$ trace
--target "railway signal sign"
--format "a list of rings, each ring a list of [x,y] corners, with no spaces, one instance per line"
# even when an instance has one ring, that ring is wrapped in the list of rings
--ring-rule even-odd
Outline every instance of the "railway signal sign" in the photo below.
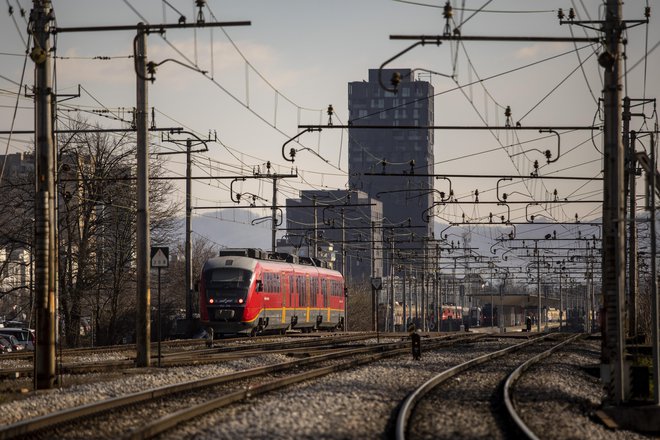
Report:
[[[380,277],[372,277],[371,280],[371,284],[373,289],[376,290],[381,290],[382,288],[382,278]]]
[[[167,268],[169,265],[169,247],[151,247],[151,268]]]

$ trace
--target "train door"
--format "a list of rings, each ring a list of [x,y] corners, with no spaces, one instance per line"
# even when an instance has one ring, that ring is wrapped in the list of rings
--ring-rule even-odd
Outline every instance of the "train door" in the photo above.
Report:
[[[287,283],[287,278],[286,273],[282,272],[279,277],[279,287],[278,291],[281,297],[281,307],[285,308],[287,306],[287,302],[286,293],[288,291],[286,283]]]
[[[285,272],[281,272],[280,277],[280,281],[279,285],[280,289],[279,291],[281,298],[281,304],[282,310],[281,319],[281,323],[286,323],[286,308],[288,303],[287,294],[289,290],[287,283],[288,282],[288,278]]]
[[[309,275],[307,275],[306,274],[304,283],[304,288],[305,304],[307,308],[307,314],[306,321],[310,322],[310,306],[312,306],[311,301],[311,288],[310,284],[311,284]]]
[[[330,307],[330,303],[328,291],[328,286],[329,280],[322,278],[321,281],[321,290],[323,301],[323,306],[324,308],[328,308]]]

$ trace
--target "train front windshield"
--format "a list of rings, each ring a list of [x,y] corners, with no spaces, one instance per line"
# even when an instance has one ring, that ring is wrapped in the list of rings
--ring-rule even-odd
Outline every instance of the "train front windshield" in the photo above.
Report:
[[[206,293],[208,299],[214,298],[214,303],[230,302],[234,302],[240,299],[245,300],[249,289],[252,272],[244,269],[234,268],[216,268],[206,273]]]

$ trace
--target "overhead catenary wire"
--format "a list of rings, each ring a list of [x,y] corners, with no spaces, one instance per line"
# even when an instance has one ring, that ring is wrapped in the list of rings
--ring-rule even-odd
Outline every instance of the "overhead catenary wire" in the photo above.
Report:
[[[20,94],[23,84],[27,63],[30,38],[29,36],[27,40],[28,41],[24,41],[26,45],[26,52],[24,57],[20,82],[17,84],[18,88],[10,126],[10,133],[8,137],[4,153],[4,157],[2,162],[2,166],[0,169],[0,185],[3,179],[7,161],[8,157],[9,148],[11,144],[12,133],[15,125],[19,104],[21,93]]]

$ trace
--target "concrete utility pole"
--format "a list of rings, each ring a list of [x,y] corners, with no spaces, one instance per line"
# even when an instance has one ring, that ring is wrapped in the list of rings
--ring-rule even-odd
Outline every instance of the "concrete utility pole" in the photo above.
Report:
[[[143,23],[139,23],[137,32],[136,41],[135,65],[137,78],[136,83],[136,110],[135,119],[137,131],[137,236],[136,250],[137,282],[136,342],[136,366],[141,367],[150,367],[150,341],[151,337],[150,316],[150,248],[148,191],[149,187],[148,164],[149,157],[147,137],[148,121],[148,93],[146,64],[147,56],[146,40],[147,34]]]
[[[313,234],[313,247],[311,256],[318,259],[318,221],[317,202],[317,198],[315,194],[313,197],[313,221],[314,225]]]
[[[191,155],[192,147],[192,141],[189,137],[186,141],[186,196],[185,219],[185,277],[186,319],[188,323],[187,331],[188,336],[192,336],[190,324],[192,321],[193,313],[192,294],[193,290],[192,271],[192,178],[192,159]],[[160,330],[160,321],[159,323],[159,332]]]
[[[211,138],[210,134],[206,139],[202,139],[193,132],[177,130],[177,134],[187,134],[188,136],[185,141],[185,146],[186,150],[183,152],[179,151],[159,153],[160,156],[186,153],[186,192],[185,221],[185,294],[186,314],[185,326],[184,330],[178,329],[178,332],[183,333],[188,337],[192,337],[193,325],[193,286],[192,263],[192,157],[192,153],[200,153],[208,151],[208,147],[207,142],[217,141],[217,136]],[[170,142],[179,145],[184,141],[179,139],[171,138],[169,135],[161,140],[164,142]],[[204,149],[192,150],[193,146],[201,145],[204,145]]]
[[[540,270],[540,253],[538,247],[538,240],[535,240],[535,253],[537,257],[537,292],[538,298],[537,321],[537,331],[540,335],[541,331],[541,316],[542,306],[541,293]]]
[[[342,241],[341,247],[342,251],[342,273],[346,284],[347,275],[347,263],[346,240],[345,211],[343,207],[340,211],[341,215]],[[346,293],[342,292],[344,296],[344,331],[347,332],[348,330],[348,296]],[[345,285],[344,289],[348,289],[345,283]]]
[[[374,237],[375,237],[375,221],[371,221],[371,242],[372,240],[371,249],[371,260],[372,264],[371,273],[372,280],[376,277],[376,245]],[[372,281],[371,314],[372,318],[372,330],[376,332],[378,328],[377,317],[377,299],[376,301],[377,290]]]
[[[660,380],[660,306],[658,298],[657,271],[655,256],[657,251],[656,234],[656,173],[655,165],[656,163],[656,148],[655,140],[657,135],[655,133],[651,135],[651,163],[653,166],[650,181],[650,221],[651,243],[651,253],[653,257],[651,265],[652,308],[651,312],[652,318],[652,355],[653,361],[652,372],[654,384],[658,384]],[[655,385],[654,389],[653,402],[655,406],[660,405],[660,387]],[[657,133],[658,127],[656,122],[655,130]]]
[[[390,315],[391,319],[392,331],[393,333],[395,330],[395,301],[394,280],[394,276],[395,272],[394,267],[395,263],[394,254],[395,249],[394,246],[394,230],[392,230],[391,242],[390,251],[390,279],[391,301],[391,306]]]
[[[271,248],[272,252],[276,252],[276,244],[277,222],[277,177],[273,177],[273,185],[272,202],[271,225],[272,230],[271,233],[272,234],[271,241]]]
[[[637,318],[636,320],[638,286],[637,279],[637,246],[636,205],[636,172],[635,167],[636,163],[635,154],[636,133],[633,130],[628,136],[630,117],[630,99],[626,97],[624,100],[624,140],[625,146],[628,152],[628,165],[627,169],[628,177],[629,212],[628,273],[628,309],[629,335],[634,337],[637,333]]]
[[[34,389],[51,389],[55,382],[55,313],[56,293],[55,284],[57,269],[55,263],[56,254],[55,231],[57,227],[55,223],[55,167],[56,157],[52,132],[52,74],[50,52],[51,48],[50,41],[52,14],[51,2],[47,0],[34,0],[31,18],[34,43],[30,56],[35,64],[35,132],[36,138],[35,153],[36,157],[35,164],[35,288],[36,340],[34,369]]]
[[[625,382],[627,375],[624,356],[625,336],[624,320],[625,314],[625,239],[624,164],[625,153],[621,133],[621,60],[622,5],[621,0],[607,0],[605,9],[606,17],[603,25],[605,45],[599,57],[599,63],[604,69],[604,88],[603,92],[604,112],[604,125],[603,130],[604,148],[603,247],[602,272],[603,296],[605,320],[602,355],[602,374],[607,390],[607,400],[616,405],[627,401]]]

